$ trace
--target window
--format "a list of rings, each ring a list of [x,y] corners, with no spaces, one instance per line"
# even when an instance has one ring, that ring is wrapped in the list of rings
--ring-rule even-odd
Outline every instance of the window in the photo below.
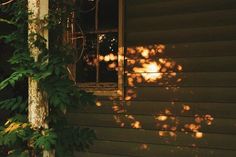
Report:
[[[74,22],[74,35],[76,38],[75,46],[77,50],[76,79],[79,85],[85,88],[102,89],[100,88],[106,89],[110,88],[117,89],[118,87],[119,64],[118,59],[118,49],[119,45],[118,41],[119,35],[118,37],[119,28],[118,30],[119,20],[119,4],[118,0],[82,0],[76,3],[78,7],[76,13],[77,17]]]

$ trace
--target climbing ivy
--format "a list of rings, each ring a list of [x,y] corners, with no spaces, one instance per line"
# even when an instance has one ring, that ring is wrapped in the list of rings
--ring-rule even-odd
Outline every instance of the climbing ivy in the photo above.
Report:
[[[41,157],[43,150],[55,150],[57,157],[68,157],[73,156],[73,152],[77,150],[82,151],[88,149],[96,137],[94,131],[88,128],[82,128],[74,126],[70,126],[66,119],[67,111],[75,107],[80,108],[89,105],[95,105],[95,98],[92,94],[79,89],[74,82],[69,79],[68,65],[73,63],[73,55],[74,51],[72,47],[63,41],[63,35],[67,28],[68,19],[75,8],[71,1],[65,0],[50,0],[50,10],[49,15],[44,18],[42,22],[46,21],[47,25],[45,25],[49,31],[49,49],[46,45],[46,39],[39,34],[32,34],[36,39],[31,43],[41,51],[37,62],[36,63],[29,53],[28,36],[28,23],[27,0],[17,0],[7,5],[1,6],[1,12],[5,12],[9,18],[0,20],[14,26],[14,32],[1,36],[1,40],[10,45],[14,48],[14,52],[8,63],[12,64],[13,73],[9,76],[0,82],[0,91],[2,91],[10,86],[15,86],[18,81],[25,80],[30,77],[38,81],[42,91],[46,93],[49,106],[49,114],[47,117],[48,129],[43,128],[33,129],[27,119],[28,111],[27,109],[28,103],[27,97],[23,97],[19,95],[15,97],[10,97],[0,102],[0,109],[4,110],[10,113],[11,117],[0,127],[0,146],[7,149],[7,156],[12,157],[29,157],[34,156]]]

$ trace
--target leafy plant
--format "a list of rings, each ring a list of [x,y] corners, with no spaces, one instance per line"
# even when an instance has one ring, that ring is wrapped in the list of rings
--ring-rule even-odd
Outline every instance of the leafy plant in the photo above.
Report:
[[[5,6],[1,6],[1,9],[8,14],[9,18],[5,20],[7,24],[14,25],[15,31],[9,34],[0,37],[3,40],[14,48],[14,52],[9,62],[12,66],[14,72],[0,83],[0,92],[9,86],[15,86],[20,80],[24,80],[30,77],[39,82],[40,90],[46,93],[49,107],[49,113],[46,118],[49,128],[32,128],[27,119],[28,112],[27,108],[28,104],[27,98],[19,96],[6,99],[0,102],[0,109],[5,110],[10,112],[11,116],[0,128],[0,147],[7,147],[9,157],[19,157],[42,156],[42,150],[55,150],[57,157],[66,157],[73,156],[74,150],[82,151],[88,149],[96,137],[94,131],[88,128],[82,128],[74,126],[70,126],[66,119],[68,109],[76,107],[80,108],[89,105],[95,105],[95,97],[92,93],[88,93],[82,90],[78,89],[74,82],[69,79],[69,73],[67,69],[67,64],[73,64],[73,48],[68,44],[62,41],[64,34],[67,29],[67,22],[75,6],[69,1],[65,0],[50,0],[50,10],[49,14],[41,23],[46,21],[47,25],[44,26],[50,31],[49,40],[49,49],[46,45],[46,39],[39,34],[29,34],[35,38],[31,43],[40,50],[40,54],[36,63],[30,54],[28,42],[28,22],[27,1],[23,0],[18,0]]]

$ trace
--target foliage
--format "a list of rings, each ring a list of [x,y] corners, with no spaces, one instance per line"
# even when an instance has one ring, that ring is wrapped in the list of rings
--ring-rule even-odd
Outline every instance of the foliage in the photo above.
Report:
[[[30,36],[34,36],[35,40],[31,43],[40,50],[40,55],[36,63],[30,55],[28,41],[28,35],[27,31],[28,23],[27,1],[23,0],[18,0],[13,3],[1,7],[2,11],[6,12],[9,16],[9,18],[4,20],[8,22],[6,23],[14,26],[16,31],[0,37],[7,43],[11,45],[14,49],[14,53],[9,62],[11,63],[14,72],[7,78],[0,83],[0,92],[9,86],[15,86],[18,81],[31,77],[39,82],[41,90],[47,94],[47,96],[49,107],[49,114],[47,118],[47,123],[50,125],[48,129],[43,128],[33,129],[27,119],[28,110],[27,109],[27,98],[19,96],[7,99],[0,102],[0,109],[7,111],[9,111],[12,117],[6,121],[4,125],[0,127],[0,147],[7,147],[9,157],[30,157],[32,152],[38,156],[42,156],[42,150],[50,150],[54,149],[57,157],[67,157],[72,156],[74,150],[82,151],[88,149],[96,137],[92,129],[70,126],[66,119],[66,111],[76,107],[83,107],[87,105],[95,105],[95,97],[90,93],[88,93],[77,88],[74,82],[69,79],[69,73],[67,69],[67,65],[73,63],[73,57],[72,55],[74,51],[71,46],[63,42],[63,34],[67,28],[67,22],[74,8],[73,4],[66,0],[50,0],[50,13],[42,22],[48,21],[48,23],[45,27],[49,28],[50,34],[49,38],[50,44],[48,49],[46,46],[46,39],[39,34],[30,34]]]

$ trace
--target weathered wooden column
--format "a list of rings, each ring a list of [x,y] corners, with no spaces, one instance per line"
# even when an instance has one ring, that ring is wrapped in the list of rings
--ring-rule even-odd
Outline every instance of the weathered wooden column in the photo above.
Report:
[[[48,1],[49,0],[28,0],[28,9],[29,13],[28,36],[29,49],[32,57],[33,57],[36,63],[38,61],[38,57],[40,53],[39,49],[32,44],[36,39],[36,36],[31,34],[38,33],[44,37],[47,41],[47,47],[48,45],[48,30],[42,25],[45,25],[45,20],[43,23],[42,21],[46,15],[48,15],[49,6]],[[37,130],[38,129],[44,128],[48,128],[48,125],[46,121],[46,118],[48,114],[48,104],[44,93],[40,90],[38,81],[35,80],[29,77],[28,82],[28,117],[29,121],[31,124],[33,129]],[[47,151],[43,151],[43,157],[52,157],[54,156],[52,152]]]

